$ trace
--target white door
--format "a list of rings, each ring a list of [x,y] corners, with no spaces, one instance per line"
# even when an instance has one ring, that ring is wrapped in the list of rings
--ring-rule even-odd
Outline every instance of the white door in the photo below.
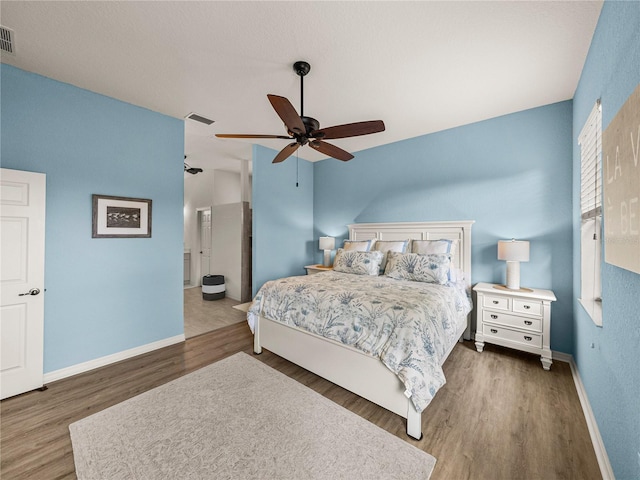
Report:
[[[4,169],[0,169],[0,208],[1,236],[0,321],[0,398],[4,399],[43,386],[44,275],[45,203],[46,178],[44,174]]]
[[[211,247],[212,243],[211,230],[212,227],[211,222],[211,209],[199,211],[200,215],[200,269],[201,277],[210,274],[210,269]]]

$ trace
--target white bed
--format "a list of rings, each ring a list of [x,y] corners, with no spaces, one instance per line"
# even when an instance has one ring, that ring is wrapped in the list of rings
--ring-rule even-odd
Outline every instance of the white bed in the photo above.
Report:
[[[405,393],[405,387],[398,377],[377,358],[366,354],[350,346],[260,316],[254,319],[254,353],[259,354],[264,348],[407,419],[407,435],[420,440],[422,435],[421,416]],[[452,260],[452,266],[463,270],[469,289],[471,280],[471,227],[474,221],[448,222],[391,223],[349,224],[349,240],[433,240],[444,239],[457,240],[458,246]],[[460,326],[456,337],[470,339],[470,314],[465,324]],[[455,341],[447,350],[440,362],[443,363],[455,345]]]

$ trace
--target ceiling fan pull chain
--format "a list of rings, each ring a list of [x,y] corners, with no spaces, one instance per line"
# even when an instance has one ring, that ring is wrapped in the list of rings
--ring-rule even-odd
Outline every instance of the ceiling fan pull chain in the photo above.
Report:
[[[299,185],[299,159],[298,152],[296,152],[296,187],[300,186]]]

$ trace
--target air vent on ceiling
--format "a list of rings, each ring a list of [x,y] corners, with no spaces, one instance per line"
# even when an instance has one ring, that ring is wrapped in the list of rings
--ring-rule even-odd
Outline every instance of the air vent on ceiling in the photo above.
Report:
[[[207,118],[192,112],[185,117],[186,118],[203,123],[207,125],[210,125],[214,123],[214,120],[211,120]]]
[[[8,28],[0,25],[0,51],[11,54],[11,55],[15,55],[15,32]]]

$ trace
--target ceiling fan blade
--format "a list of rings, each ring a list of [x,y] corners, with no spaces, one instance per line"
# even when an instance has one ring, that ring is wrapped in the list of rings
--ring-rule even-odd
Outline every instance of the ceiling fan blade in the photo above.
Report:
[[[300,146],[300,143],[295,142],[288,145],[279,152],[272,162],[273,163],[279,163],[283,161],[295,152]]]
[[[292,137],[280,135],[272,135],[250,134],[217,134],[214,136],[221,138],[254,138],[273,139],[271,138],[278,139],[288,139],[290,140],[294,138]]]
[[[305,125],[293,106],[287,98],[275,95],[269,94],[267,96],[272,106],[287,128],[289,132],[300,134],[305,134],[306,130]]]
[[[347,161],[355,157],[348,152],[340,148],[328,143],[318,140],[314,140],[310,142],[309,141],[309,145],[316,150],[324,154],[342,161]]]
[[[371,134],[381,132],[385,130],[384,122],[380,120],[376,120],[374,121],[368,121],[346,124],[319,129],[311,132],[310,136],[315,138],[326,139],[334,139],[351,137]]]

